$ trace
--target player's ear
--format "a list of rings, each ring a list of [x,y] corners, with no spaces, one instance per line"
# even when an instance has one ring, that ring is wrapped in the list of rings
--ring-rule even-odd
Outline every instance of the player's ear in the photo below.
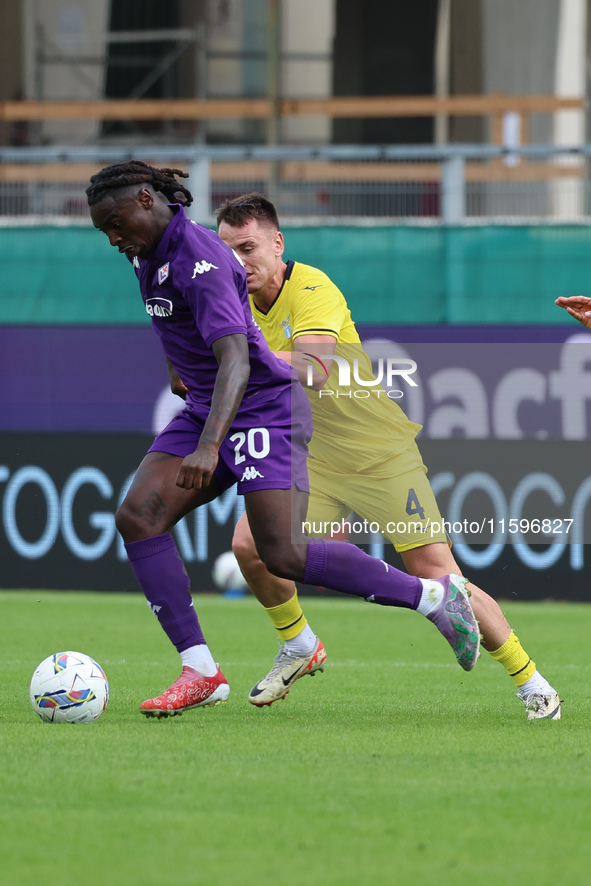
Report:
[[[285,246],[284,241],[283,234],[278,230],[275,235],[275,255],[280,256],[283,254]]]
[[[153,207],[154,203],[154,197],[150,189],[143,187],[145,188],[141,188],[137,195],[137,200],[144,209],[149,210]]]

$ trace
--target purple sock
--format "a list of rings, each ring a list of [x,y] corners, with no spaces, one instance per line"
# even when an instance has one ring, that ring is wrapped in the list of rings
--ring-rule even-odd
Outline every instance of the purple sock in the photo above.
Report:
[[[354,545],[346,543],[327,543],[320,539],[310,538],[309,542],[304,582],[319,585],[335,590],[359,596],[368,601],[384,605],[408,608],[416,610],[420,601],[423,587],[420,579],[409,575],[365,553]]]
[[[171,534],[167,533],[136,541],[124,543],[131,566],[150,607],[156,616],[167,635],[179,652],[196,645],[206,644],[194,607],[190,591],[190,581]]]

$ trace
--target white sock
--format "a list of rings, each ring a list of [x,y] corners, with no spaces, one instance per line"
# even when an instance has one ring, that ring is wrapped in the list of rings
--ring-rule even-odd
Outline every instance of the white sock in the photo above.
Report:
[[[218,667],[213,658],[207,645],[202,644],[194,646],[182,651],[180,654],[183,666],[190,667],[204,676],[213,676],[218,672]]]
[[[420,602],[417,608],[418,612],[425,616],[428,616],[441,605],[444,595],[444,588],[442,584],[435,580],[427,580],[421,579],[423,590]]]
[[[316,645],[318,638],[307,623],[300,633],[296,637],[284,641],[285,647],[294,653],[305,655],[312,653]]]
[[[524,684],[518,688],[518,694],[523,697],[533,692],[546,695],[555,693],[555,691],[545,678],[536,670],[530,679]]]

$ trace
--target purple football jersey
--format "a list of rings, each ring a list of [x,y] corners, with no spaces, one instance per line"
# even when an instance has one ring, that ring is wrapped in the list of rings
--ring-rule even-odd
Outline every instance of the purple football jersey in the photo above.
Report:
[[[270,351],[252,316],[249,303],[245,269],[235,253],[212,231],[188,219],[182,206],[174,204],[170,207],[175,213],[156,249],[148,258],[132,259],[145,306],[166,355],[177,373],[189,390],[186,401],[188,408],[203,416],[209,411],[218,367],[211,345],[219,338],[232,334],[247,335],[251,370],[241,409],[252,409],[253,397],[257,404],[267,402],[297,382],[297,376],[286,362],[278,359]]]

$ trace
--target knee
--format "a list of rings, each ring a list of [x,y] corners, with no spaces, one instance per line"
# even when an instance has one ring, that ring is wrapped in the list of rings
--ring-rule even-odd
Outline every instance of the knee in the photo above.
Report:
[[[426,579],[436,579],[444,575],[452,573],[460,574],[460,570],[447,544],[435,543],[408,550],[402,554],[402,559],[409,574]]]
[[[135,509],[125,500],[119,507],[115,514],[115,524],[117,529],[125,542],[140,539],[155,534],[147,526]]]
[[[248,532],[243,531],[239,522],[234,531],[234,535],[232,539],[232,550],[240,565],[249,563],[253,560],[258,560],[259,558],[252,535]]]
[[[232,541],[232,550],[242,570],[246,572],[257,566],[261,561],[256,549],[255,543],[250,532],[242,532],[239,523],[234,533]]]

